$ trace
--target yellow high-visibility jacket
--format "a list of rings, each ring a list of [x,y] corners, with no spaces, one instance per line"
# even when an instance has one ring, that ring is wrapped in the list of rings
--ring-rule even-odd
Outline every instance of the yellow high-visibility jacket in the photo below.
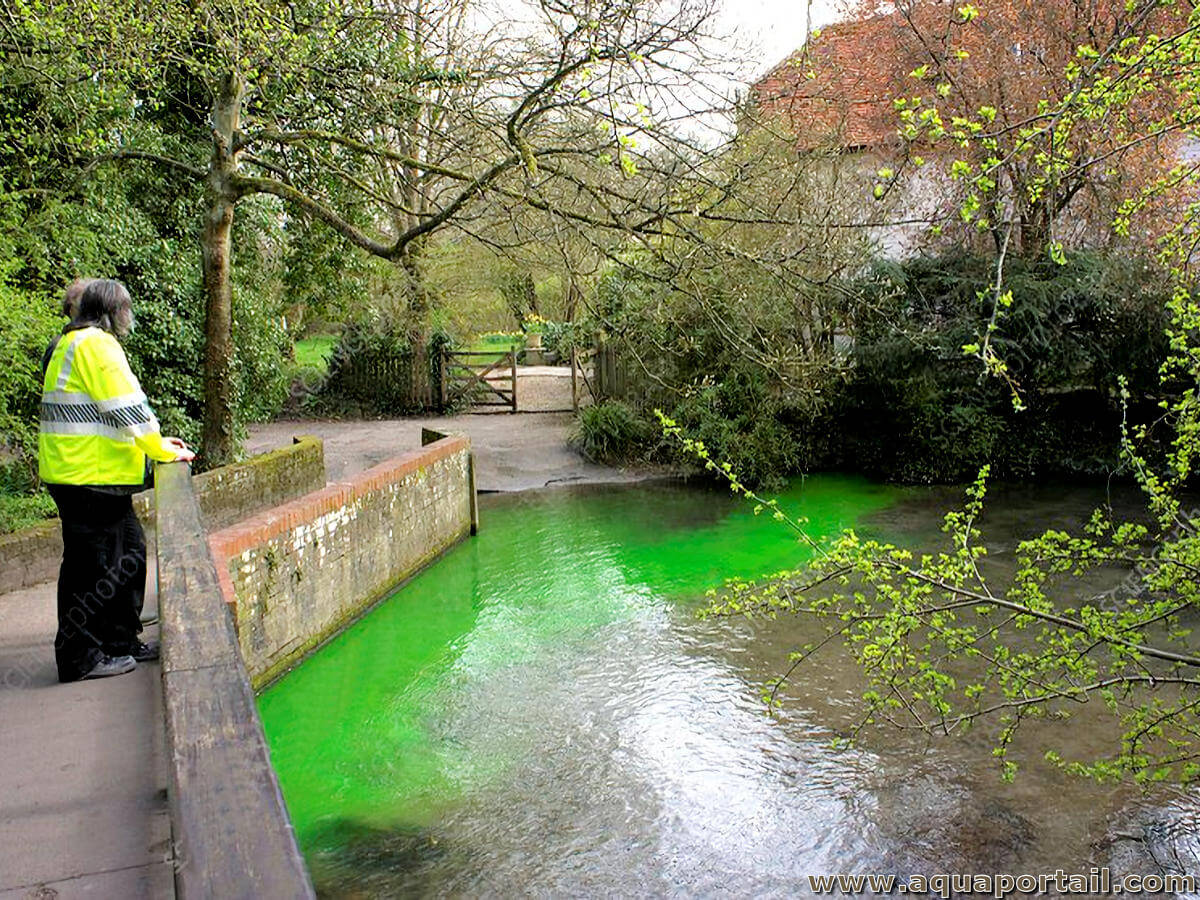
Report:
[[[158,461],[172,461],[178,454],[164,444],[158,423],[116,337],[99,328],[89,327],[67,332],[56,345],[44,375],[39,438],[39,471],[42,481],[60,484],[116,486],[141,486],[144,481],[146,456]]]

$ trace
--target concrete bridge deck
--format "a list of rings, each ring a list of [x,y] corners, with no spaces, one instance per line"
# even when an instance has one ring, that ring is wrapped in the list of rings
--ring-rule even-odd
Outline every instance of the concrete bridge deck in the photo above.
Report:
[[[97,898],[130,900],[174,897],[159,664],[141,664],[138,671],[110,679],[58,684],[52,650],[56,619],[53,582],[0,596],[0,900]],[[146,605],[151,609],[156,602],[151,589]]]

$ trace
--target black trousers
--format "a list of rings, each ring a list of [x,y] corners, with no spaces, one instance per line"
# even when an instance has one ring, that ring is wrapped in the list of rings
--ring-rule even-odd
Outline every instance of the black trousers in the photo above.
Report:
[[[78,680],[105,656],[131,653],[137,644],[146,582],[146,550],[144,534],[128,494],[113,494],[80,486],[47,484],[48,489],[59,510],[62,524],[64,551],[57,589],[58,630],[54,646],[60,682]]]

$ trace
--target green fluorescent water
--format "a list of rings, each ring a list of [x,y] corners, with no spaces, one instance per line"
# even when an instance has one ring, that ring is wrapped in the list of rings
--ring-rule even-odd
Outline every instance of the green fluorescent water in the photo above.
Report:
[[[530,729],[512,719],[537,715],[537,697],[521,697],[523,689],[552,695],[559,672],[578,672],[577,660],[598,651],[597,635],[663,619],[731,576],[754,577],[796,566],[808,551],[784,527],[723,493],[680,485],[656,485],[631,488],[564,489],[485,499],[481,530],[264,693],[259,703],[272,755],[301,844],[312,859],[328,826],[351,821],[374,829],[431,828],[472,794],[502,780],[531,747]],[[780,497],[786,509],[808,518],[810,534],[827,537],[893,502],[899,490],[844,476],[819,476],[796,482]]]

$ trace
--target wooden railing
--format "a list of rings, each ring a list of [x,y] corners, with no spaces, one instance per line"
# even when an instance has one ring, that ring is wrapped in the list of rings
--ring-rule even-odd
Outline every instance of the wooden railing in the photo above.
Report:
[[[277,781],[229,610],[224,602],[186,463],[158,464],[155,491],[158,575],[163,653],[162,673],[169,769],[169,801],[173,834],[176,896],[185,900],[204,898],[230,900],[302,900],[315,897]]]

